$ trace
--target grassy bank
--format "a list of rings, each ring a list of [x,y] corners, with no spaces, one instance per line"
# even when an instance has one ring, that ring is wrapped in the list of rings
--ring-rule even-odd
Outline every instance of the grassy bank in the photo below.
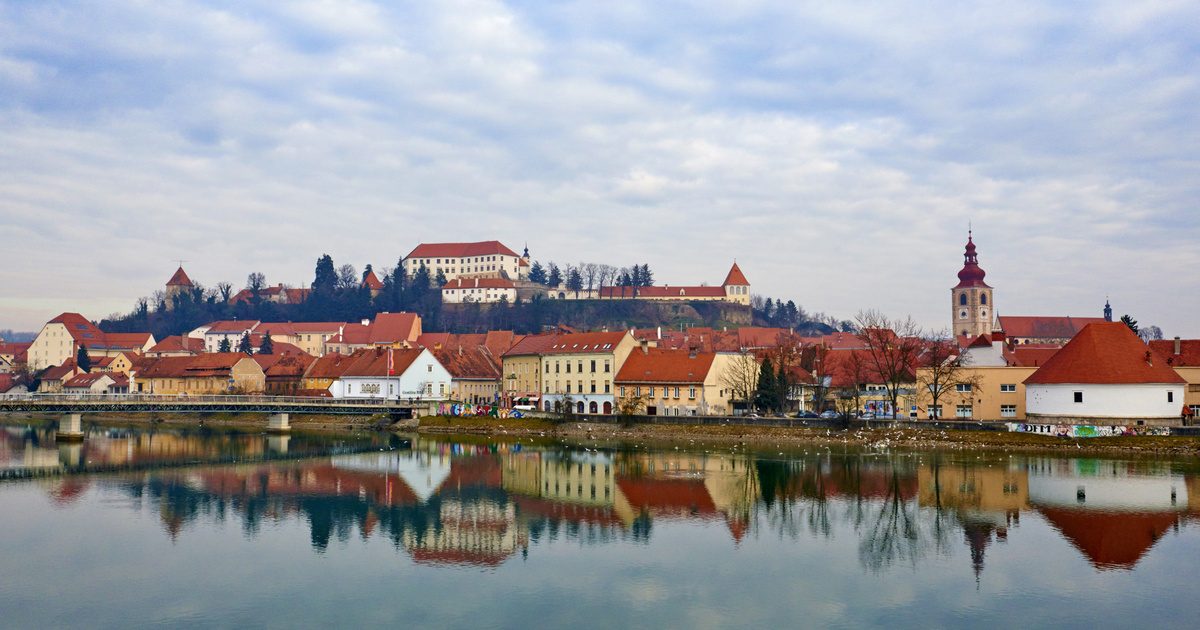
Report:
[[[834,447],[893,448],[911,450],[986,450],[1008,452],[1042,452],[1064,454],[1137,454],[1171,456],[1200,456],[1200,437],[1152,437],[1063,438],[1025,433],[905,428],[852,429],[842,431],[826,429],[746,426],[740,425],[667,425],[637,424],[630,426],[604,423],[570,422],[557,423],[542,419],[500,419],[485,417],[422,417],[416,431],[425,434],[471,434],[498,437],[540,437],[583,442],[626,442],[667,445],[685,443],[690,446],[743,444],[756,447]]]

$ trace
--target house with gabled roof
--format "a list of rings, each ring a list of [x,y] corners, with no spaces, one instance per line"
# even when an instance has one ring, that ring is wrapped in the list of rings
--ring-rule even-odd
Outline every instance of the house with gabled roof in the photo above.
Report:
[[[529,269],[529,254],[527,248],[521,256],[497,240],[466,243],[422,243],[415,247],[401,262],[402,269],[411,278],[424,266],[432,279],[439,273],[448,280],[459,278],[507,278],[511,280],[527,280]]]
[[[733,355],[729,353],[701,352],[684,349],[669,349],[651,348],[645,344],[629,353],[615,379],[618,401],[630,403],[625,407],[637,407],[636,412],[651,415],[719,415],[732,413],[732,392],[721,384],[721,375]]]
[[[1179,422],[1187,382],[1161,357],[1154,352],[1122,322],[1100,322],[1087,325],[1069,342],[1026,380],[1026,410],[1029,421],[1082,424],[1167,424]]]
[[[58,365],[76,356],[80,347],[86,347],[89,355],[93,357],[115,356],[121,353],[141,354],[154,345],[154,337],[149,333],[105,333],[78,313],[63,313],[45,324],[26,352],[28,363],[32,370],[41,370],[50,366]]]
[[[340,374],[328,389],[334,398],[408,399],[431,401],[445,400],[450,396],[452,376],[429,350],[424,348],[397,348],[380,346],[358,350],[348,357],[346,364],[340,367]]]
[[[613,380],[628,355],[639,344],[629,331],[534,335],[525,337],[503,356],[504,389],[509,398],[540,398],[540,408],[549,411],[561,410],[564,403],[569,403],[577,414],[612,414],[616,401]],[[541,389],[530,392],[522,389],[532,385]]]

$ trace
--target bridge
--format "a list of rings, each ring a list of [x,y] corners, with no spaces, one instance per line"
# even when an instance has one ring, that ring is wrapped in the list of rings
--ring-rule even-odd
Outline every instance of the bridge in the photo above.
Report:
[[[38,413],[63,415],[58,436],[65,439],[82,439],[81,414],[139,413],[268,413],[268,430],[276,433],[290,430],[289,415],[387,415],[393,418],[408,418],[438,402],[417,400],[353,399],[259,395],[182,395],[172,396],[140,394],[30,394],[20,396],[0,397],[0,413]]]

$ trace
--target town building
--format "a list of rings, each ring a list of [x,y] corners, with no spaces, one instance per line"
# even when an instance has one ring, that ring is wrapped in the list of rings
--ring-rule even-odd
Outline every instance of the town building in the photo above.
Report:
[[[914,388],[915,398],[909,417],[923,419],[966,419],[988,421],[1023,421],[1026,417],[1026,387],[1024,383],[1038,368],[1033,367],[981,365],[968,364],[954,370],[941,392],[936,407],[932,403],[932,396],[928,389],[920,387]],[[930,383],[930,367],[918,367],[917,372],[917,383]]]
[[[371,298],[377,297],[384,287],[383,282],[379,280],[378,276],[374,273],[373,269],[367,269],[364,275],[361,283],[361,287],[366,289],[370,292]]]
[[[264,392],[269,395],[293,396],[300,395],[303,387],[303,380],[308,369],[315,360],[313,356],[297,351],[288,353],[256,354],[252,357],[264,372]]]
[[[475,404],[490,404],[499,402],[501,391],[501,367],[499,357],[494,355],[485,345],[465,345],[458,344],[444,346],[432,351],[439,362],[445,367],[452,377],[450,396],[452,400]]]
[[[262,394],[265,390],[265,373],[254,359],[242,353],[230,352],[204,354],[196,356],[170,357],[149,360],[143,365],[137,366],[131,374],[131,393],[172,396],[220,395],[229,394]]]
[[[28,351],[32,344],[31,342],[7,342],[0,340],[0,373],[6,373],[15,371],[20,366],[26,364],[28,360]]]
[[[445,400],[450,396],[452,376],[427,348],[408,348],[376,347],[357,351],[349,358],[349,362],[330,386],[330,392],[334,398],[404,399],[430,401]]]
[[[1187,383],[1170,365],[1155,353],[1122,322],[1090,323],[1065,346],[1026,379],[1026,410],[1029,421],[1080,424],[1164,424],[1179,422]]]
[[[27,357],[30,368],[36,371],[55,365],[60,365],[66,360],[76,356],[80,347],[86,347],[89,355],[93,357],[113,356],[125,352],[141,355],[155,344],[153,336],[149,333],[104,333],[79,313],[63,313],[46,323],[27,350]]]
[[[1003,332],[1008,343],[1012,345],[1064,346],[1089,324],[1106,322],[1104,318],[1094,317],[1049,316],[998,316],[998,329]]]
[[[674,286],[668,285],[643,287],[617,286],[601,288],[594,293],[586,292],[582,295],[562,288],[550,290],[548,296],[553,299],[616,299],[666,301],[720,301],[746,305],[750,305],[750,284],[735,261],[721,286]]]
[[[540,397],[540,408],[545,411],[563,411],[563,404],[570,404],[576,414],[611,414],[615,408],[616,402],[613,380],[627,356],[638,343],[629,331],[614,332],[592,332],[529,336],[523,339],[503,356],[503,373],[505,377],[505,391],[511,396]],[[528,391],[525,386],[539,384],[540,390]]]
[[[343,354],[350,354],[357,350],[382,347],[413,347],[422,333],[421,320],[420,315],[405,312],[395,313],[382,312],[377,314],[374,320],[364,320],[357,324],[346,324],[341,328],[341,332],[328,338],[325,343],[325,351]]]
[[[1177,337],[1172,340],[1158,340],[1150,341],[1148,345],[1158,358],[1172,368],[1187,384],[1184,402],[1191,416],[1190,421],[1200,417],[1200,340],[1194,339],[1185,340]]]
[[[448,281],[460,278],[506,278],[512,280],[524,280],[528,278],[529,266],[528,248],[521,256],[498,241],[485,241],[469,243],[445,243],[419,244],[401,262],[401,267],[409,278],[413,277],[421,267],[425,267],[432,280],[439,272]]]
[[[165,338],[146,351],[145,356],[152,358],[157,358],[173,356],[193,356],[205,352],[204,339],[180,335],[173,335]]]
[[[211,323],[192,332],[189,336],[199,332],[203,336],[205,352],[210,353],[221,352],[222,342],[228,342],[228,351],[237,351],[242,338],[253,333],[256,327],[261,323],[257,320],[222,320]]]
[[[79,374],[64,382],[62,391],[66,394],[83,395],[107,395],[128,393],[129,387],[129,379],[124,373],[91,372],[89,373]]]
[[[618,410],[655,415],[724,415],[732,412],[731,392],[721,384],[721,375],[732,355],[726,353],[650,348],[646,342],[628,354],[614,380],[618,398]]]
[[[274,286],[262,287],[258,292],[258,300],[262,302],[269,302],[284,305],[295,305],[304,302],[311,293],[311,288],[293,288],[280,283]],[[251,289],[245,288],[230,297],[229,304],[250,303],[254,302],[254,293]]]
[[[458,278],[449,281],[441,287],[442,301],[449,304],[468,303],[505,303],[512,304],[516,302],[518,292],[516,284],[508,278],[485,278],[476,277],[472,278]]]

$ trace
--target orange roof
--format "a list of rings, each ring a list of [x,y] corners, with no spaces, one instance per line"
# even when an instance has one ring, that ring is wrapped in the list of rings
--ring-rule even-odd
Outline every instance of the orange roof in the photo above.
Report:
[[[417,348],[403,349],[381,348],[360,349],[348,357],[350,361],[340,376],[358,377],[389,376],[387,366],[389,353],[391,354],[393,366],[393,375],[401,375],[414,363],[424,350]]]
[[[1044,364],[1060,350],[1061,346],[1027,345],[1022,344],[1005,350],[1004,354],[1006,360],[1010,366],[1029,367],[1038,367]]]
[[[344,355],[336,353],[330,353],[316,359],[310,366],[305,375],[306,378],[323,379],[334,379],[340,377],[350,365],[352,362],[351,355]]]
[[[406,258],[455,258],[493,255],[501,255],[518,257],[516,253],[498,241],[493,240],[473,243],[449,243],[419,244]]]
[[[382,312],[377,314],[370,327],[370,341],[375,344],[392,343],[403,341],[415,342],[421,332],[421,319],[417,314],[405,312],[395,313]]]
[[[91,346],[101,342],[104,335],[102,331],[81,315],[77,313],[62,313],[47,323],[56,323],[64,325],[71,336],[77,344]]]
[[[184,286],[189,287],[193,286],[193,283],[181,267],[181,265],[168,281],[165,286]]]
[[[499,380],[501,376],[500,366],[485,346],[457,346],[455,347],[442,347],[433,352],[438,361],[448,370],[454,379],[475,380]]]
[[[72,376],[78,369],[74,357],[66,359],[60,366],[52,366],[43,371],[40,377],[42,380],[55,381],[61,380],[64,378]]]
[[[709,492],[703,481],[699,479],[666,479],[641,477],[643,478],[619,478],[617,484],[632,507],[637,511],[646,510],[657,517],[714,518],[717,514],[716,507]]]
[[[628,332],[597,332],[537,335],[526,336],[503,356],[513,356],[559,354],[602,353],[612,351]]]
[[[265,355],[261,354],[256,354],[252,357],[264,371],[267,379],[280,378],[297,378],[303,376],[315,359],[311,356],[302,352],[294,353]]]
[[[690,353],[686,350],[673,350],[649,349],[645,352],[635,349],[627,358],[616,375],[615,382],[622,383],[703,383],[709,374],[716,355],[710,352],[702,353]]]
[[[66,388],[89,388],[95,383],[108,375],[112,381],[110,374],[103,372],[91,372],[77,375],[71,378],[62,385]]]
[[[1149,342],[1150,348],[1169,365],[1173,367],[1191,367],[1200,366],[1200,340],[1180,340],[1180,353],[1175,355],[1174,340],[1154,340]]]
[[[999,316],[1000,326],[1006,337],[1056,339],[1070,339],[1080,332],[1087,325],[1093,323],[1105,323],[1104,318],[1057,316]]]
[[[1122,322],[1102,322],[1088,325],[1032,375],[1024,381],[1028,384],[1181,384],[1186,382],[1162,360],[1155,356],[1146,345]]]
[[[515,284],[510,280],[506,278],[456,278],[443,285],[442,290],[482,288],[503,289],[515,288]]]
[[[723,283],[722,286],[728,286],[732,285],[747,286],[750,284],[740,269],[736,262],[732,266]]]
[[[173,335],[165,338],[150,349],[148,353],[186,352],[197,354],[204,351],[204,340],[178,335]]]
[[[363,285],[372,290],[380,290],[383,288],[383,284],[376,275],[372,269],[366,273],[362,282]]]
[[[619,287],[604,287],[600,289],[599,296],[605,298],[641,297],[650,299],[654,298],[705,297],[726,297],[726,290],[722,287],[700,286],[666,286],[632,287],[617,286]]]
[[[254,329],[260,322],[257,320],[220,320],[209,324],[206,333],[210,333],[231,334],[236,333],[240,334]]]
[[[242,360],[248,358],[246,354],[231,352],[229,353],[211,353],[194,356],[174,357],[167,357],[150,360],[137,370],[137,377],[142,378],[204,378],[228,376],[233,367]]]
[[[93,348],[120,349],[141,349],[148,343],[153,340],[152,335],[147,332],[141,333],[105,333],[101,342],[88,347]]]

